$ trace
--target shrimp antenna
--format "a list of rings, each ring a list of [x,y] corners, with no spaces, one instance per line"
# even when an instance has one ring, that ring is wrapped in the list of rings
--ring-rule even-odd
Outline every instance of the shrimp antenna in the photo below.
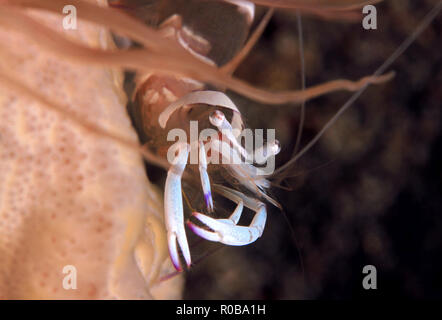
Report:
[[[429,25],[439,13],[442,7],[442,1],[439,1],[423,19],[410,36],[405,39],[399,46],[373,74],[374,77],[378,76],[381,74],[394,63],[397,58],[408,48]],[[318,133],[299,153],[286,163],[275,171],[273,175],[280,173],[287,169],[291,166],[302,156],[316,144],[316,143],[347,109],[354,103],[369,86],[368,84],[364,84],[360,89],[356,91],[324,126]]]
[[[289,229],[293,242],[294,246],[295,245],[300,263],[301,272],[302,272],[304,284],[306,282],[306,278],[304,262],[303,260],[301,248],[297,239],[295,231],[291,223],[285,210],[281,209],[282,212],[285,220],[289,227]]]
[[[274,8],[270,8],[266,13],[262,19],[259,24],[253,32],[243,48],[240,51],[233,59],[223,66],[221,67],[221,71],[227,74],[233,74],[236,69],[247,56],[251,51],[261,36],[270,20],[274,12]]]
[[[299,10],[297,10],[296,13],[297,22],[298,30],[298,40],[300,59],[301,81],[301,87],[304,92],[306,85],[306,78],[305,65],[303,37],[302,20]],[[305,110],[306,102],[305,100],[301,103],[300,112],[300,119],[297,136],[296,142],[293,153],[293,156],[295,156],[298,150],[301,140],[304,123],[305,117]]]
[[[207,252],[198,258],[192,263],[191,267],[193,267],[197,265],[205,259],[211,256],[221,250],[225,248],[225,246],[219,245],[213,249]],[[157,280],[156,284],[159,284],[165,281],[166,281],[170,280],[183,273],[185,272],[183,271],[174,271],[172,272],[167,274],[161,277]],[[186,271],[188,272],[190,269]]]
[[[299,10],[296,10],[296,14],[298,34],[298,42],[300,59],[301,81],[301,89],[305,91],[306,83],[305,64],[304,53],[302,21],[301,15]],[[302,256],[301,248],[296,237],[296,233],[285,209],[281,208],[281,211],[289,229],[293,243],[296,248],[298,256],[304,283],[305,285],[306,279],[304,263]],[[293,156],[295,156],[298,150],[301,140],[305,117],[305,110],[306,102],[305,100],[301,103],[300,112],[300,118],[297,135],[296,141],[293,153]]]

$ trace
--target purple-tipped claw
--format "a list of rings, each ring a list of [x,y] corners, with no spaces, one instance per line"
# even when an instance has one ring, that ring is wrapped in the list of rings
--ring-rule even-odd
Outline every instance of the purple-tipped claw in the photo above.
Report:
[[[168,244],[169,252],[171,259],[172,262],[176,270],[180,272],[184,270],[183,269],[180,262],[180,256],[179,256],[177,243],[177,241],[179,245],[183,254],[185,262],[186,262],[187,268],[189,268],[191,264],[191,258],[189,248],[187,242],[187,241],[184,237],[184,239],[175,233],[173,233],[168,236]]]
[[[192,222],[191,221],[187,221],[187,225],[194,233],[202,238],[203,238],[210,241],[218,242],[221,240],[218,234],[214,232],[210,231],[196,225]],[[196,217],[200,214],[199,213],[195,212],[191,215]]]
[[[209,212],[213,212],[214,208],[213,205],[213,201],[211,192],[209,189],[209,192],[205,194],[204,195],[206,206]]]
[[[170,257],[173,264],[176,270],[180,272],[182,271],[182,268],[180,264],[178,252],[176,242],[176,234],[173,234],[168,237],[168,245]]]
[[[199,168],[203,192],[206,205],[209,212],[213,212],[213,202],[210,184],[210,180],[207,171],[207,164],[206,153],[203,142],[201,140],[199,143]]]
[[[171,167],[168,172],[165,188],[164,198],[165,223],[167,231],[167,238],[170,256],[173,264],[177,271],[182,271],[178,247],[179,246],[187,265],[190,266],[191,262],[190,252],[187,241],[184,226],[183,206],[181,188],[181,177],[187,163],[189,151],[189,146],[186,144],[182,144],[178,146],[178,155],[175,157]]]

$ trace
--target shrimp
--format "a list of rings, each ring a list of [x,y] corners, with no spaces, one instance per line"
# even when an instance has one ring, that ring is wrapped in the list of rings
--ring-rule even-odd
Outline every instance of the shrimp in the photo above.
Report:
[[[141,155],[148,161],[168,169],[164,194],[165,223],[167,230],[167,241],[172,263],[177,270],[183,270],[180,260],[179,249],[188,268],[192,263],[184,229],[184,221],[181,179],[197,180],[203,192],[207,213],[217,210],[216,203],[212,198],[212,188],[218,194],[237,204],[233,212],[227,219],[216,219],[195,210],[187,224],[198,235],[209,240],[231,245],[247,245],[262,236],[267,215],[265,201],[278,205],[267,193],[270,183],[267,176],[262,174],[257,165],[280,152],[280,144],[275,140],[257,150],[244,149],[240,143],[236,131],[241,131],[245,126],[242,114],[239,109],[227,95],[216,89],[229,89],[258,102],[276,105],[287,103],[300,103],[327,93],[340,90],[355,91],[366,88],[370,84],[382,83],[392,78],[391,74],[383,75],[383,71],[357,81],[337,80],[298,91],[274,92],[255,87],[231,75],[258,38],[252,34],[248,43],[243,44],[254,17],[254,6],[249,1],[228,1],[219,3],[240,15],[244,22],[239,39],[227,51],[211,57],[211,47],[223,48],[223,41],[217,44],[193,31],[179,15],[170,14],[157,30],[115,10],[95,6],[82,1],[71,1],[83,14],[79,18],[100,24],[137,42],[141,46],[124,50],[110,49],[99,49],[68,40],[38,22],[34,18],[20,11],[22,7],[61,13],[62,1],[1,0],[0,5],[1,24],[13,28],[34,41],[44,50],[72,61],[97,67],[123,68],[137,71],[134,101],[131,111],[142,145],[123,134],[68,111],[55,102],[50,101],[35,93],[35,89],[19,83],[1,72],[2,85],[41,102],[45,106],[92,134],[109,139],[119,146]],[[217,129],[207,140],[175,145],[173,161],[164,161],[172,144],[167,139],[167,133],[174,128],[181,128],[190,135],[190,123],[193,119],[206,128],[213,126]],[[342,10],[374,2],[375,1],[335,1],[336,6],[328,7],[300,5],[299,10],[314,14],[320,11],[328,16],[341,16]],[[137,230],[125,248],[127,257],[146,248],[135,244],[141,238],[143,222],[135,224]],[[215,154],[220,157],[236,157],[239,161],[223,166],[213,166],[206,159]],[[244,206],[255,212],[254,218],[248,227],[237,225]],[[241,187],[241,191],[226,187],[225,171]],[[156,270],[150,274],[151,280],[157,278],[164,256],[155,256]],[[197,166],[185,165],[193,150],[197,151],[199,162]],[[252,164],[245,162],[257,151],[263,155]],[[160,234],[155,240],[160,247],[164,240]],[[288,1],[279,1],[274,4],[294,6]],[[161,212],[156,197],[154,211]],[[119,268],[119,275],[125,275],[125,268]],[[126,263],[136,265],[132,256]],[[142,264],[138,256],[138,268],[143,269]],[[268,2],[252,1],[268,5]],[[137,221],[143,219],[142,214]]]
[[[198,169],[201,179],[202,189],[208,213],[214,212],[210,179],[207,170],[206,160],[208,153],[215,154],[224,160],[229,156],[233,156],[233,164],[211,166],[210,176],[220,176],[218,171],[224,167],[234,180],[258,197],[279,207],[278,203],[264,192],[270,185],[263,170],[253,165],[253,154],[262,155],[254,163],[261,164],[278,153],[280,149],[278,140],[272,140],[254,150],[247,151],[240,145],[238,137],[243,127],[241,113],[233,102],[222,92],[204,90],[203,84],[195,79],[151,73],[137,75],[135,91],[135,103],[132,107],[132,113],[143,143],[147,144],[154,153],[163,157],[173,147],[166,136],[174,128],[185,128],[186,136],[192,136],[190,121],[197,121],[207,128],[207,121],[220,132],[220,136],[212,135],[209,143],[181,143],[175,150],[178,161],[171,166],[166,179],[164,207],[170,256],[177,271],[183,271],[179,256],[180,248],[187,267],[191,265],[191,256],[184,227],[184,222],[181,178],[192,148],[199,151],[201,161]],[[236,246],[249,244],[257,240],[262,234],[266,221],[267,213],[265,204],[257,199],[253,200],[244,194],[239,201],[237,191],[217,185],[217,191],[222,195],[236,202],[238,205],[230,219],[216,219],[195,211],[191,216],[206,227],[200,226],[190,220],[186,223],[194,233],[208,240]],[[247,54],[243,52],[236,56],[231,53],[241,52],[242,41],[232,44],[238,48],[223,47],[210,40],[211,33],[206,30],[195,31],[184,24],[185,17],[174,14],[159,25],[160,32],[166,36],[172,38],[196,58],[210,65],[216,65],[228,61],[220,68],[225,72],[233,72],[238,58]],[[255,6],[249,1],[228,1],[228,3],[201,3],[195,2],[208,11],[230,10],[229,15],[242,29],[232,28],[234,33],[247,34],[241,30],[249,27],[254,19]],[[257,214],[249,226],[238,226],[243,204]],[[224,107],[233,111],[232,123],[229,122],[223,112],[210,106]],[[225,42],[232,37],[226,30],[218,41]],[[201,104],[209,106],[210,113],[201,108]],[[193,16],[192,24],[196,29],[198,25]],[[189,166],[193,176],[199,174]],[[219,25],[219,21],[214,21],[212,25]],[[242,158],[249,163],[241,163]],[[255,42],[257,37],[251,37]]]

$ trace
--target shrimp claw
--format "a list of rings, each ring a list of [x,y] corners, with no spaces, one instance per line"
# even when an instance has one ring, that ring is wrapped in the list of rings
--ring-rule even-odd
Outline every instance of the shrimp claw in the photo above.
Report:
[[[191,264],[191,257],[184,227],[184,219],[181,182],[182,175],[188,159],[190,146],[186,143],[182,143],[177,146],[177,153],[168,172],[165,185],[164,202],[165,219],[169,251],[172,262],[177,271],[182,271],[177,245],[178,242],[188,268]]]
[[[237,203],[237,206],[231,216],[227,219],[215,219],[195,211],[192,216],[214,231],[210,231],[197,225],[190,221],[187,224],[191,230],[199,236],[209,241],[220,242],[227,245],[238,246],[247,245],[257,240],[262,235],[266,221],[267,214],[265,205],[261,202],[255,199],[248,197],[241,193],[232,189],[220,185],[216,185],[216,189],[220,194]],[[249,226],[237,226],[242,213],[243,205],[257,212]]]

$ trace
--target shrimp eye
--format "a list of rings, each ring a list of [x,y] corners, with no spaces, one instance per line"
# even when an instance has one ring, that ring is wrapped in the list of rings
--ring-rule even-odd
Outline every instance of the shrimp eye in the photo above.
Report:
[[[271,147],[272,151],[272,155],[273,154],[275,155],[279,153],[281,149],[280,144],[281,143],[277,140],[274,140],[274,141]]]
[[[224,113],[218,110],[216,110],[209,116],[209,120],[211,124],[217,127],[221,126],[224,121],[225,121],[225,117]]]

